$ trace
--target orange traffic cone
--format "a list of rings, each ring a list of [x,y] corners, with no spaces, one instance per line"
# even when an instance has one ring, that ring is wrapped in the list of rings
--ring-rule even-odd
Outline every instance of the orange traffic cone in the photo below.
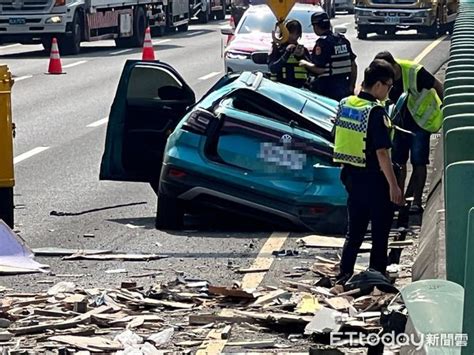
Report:
[[[155,56],[152,42],[151,38],[150,27],[147,27],[147,28],[145,32],[144,44],[142,54],[142,60],[147,61],[151,61],[155,60]]]
[[[52,38],[52,43],[50,57],[48,72],[48,74],[63,74],[61,61],[58,47],[57,40],[56,38]]]

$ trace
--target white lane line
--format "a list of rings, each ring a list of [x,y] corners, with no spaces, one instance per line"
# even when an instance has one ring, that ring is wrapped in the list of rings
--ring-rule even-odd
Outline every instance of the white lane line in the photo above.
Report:
[[[170,40],[172,39],[166,39],[162,40],[159,40],[151,42],[154,44],[152,45],[157,45],[162,44],[168,42],[172,41]]]
[[[198,35],[205,32],[206,31],[199,30],[201,31],[197,31],[186,34],[186,36],[190,37],[193,36]]]
[[[6,49],[19,46],[22,45],[18,43],[16,44],[7,45],[3,46],[0,46],[0,49]]]
[[[24,75],[26,76],[22,76],[14,78],[14,81],[17,82],[27,79],[31,78],[34,76],[32,75]]]
[[[107,123],[108,121],[108,117],[106,117],[104,118],[99,120],[92,123],[86,126],[92,128],[101,126],[102,125]]]
[[[63,64],[62,68],[69,68],[83,64],[87,63],[87,60],[84,60],[76,62],[70,64],[64,65]]]
[[[218,71],[220,72],[212,72],[206,75],[199,78],[197,79],[200,80],[206,80],[211,78],[220,74],[222,72]]]
[[[14,158],[14,164],[16,164],[29,158],[46,150],[50,148],[48,147],[37,147],[33,149],[18,156]]]
[[[132,51],[134,49],[132,48],[128,49],[126,49],[114,52],[111,52],[110,55],[117,55]]]

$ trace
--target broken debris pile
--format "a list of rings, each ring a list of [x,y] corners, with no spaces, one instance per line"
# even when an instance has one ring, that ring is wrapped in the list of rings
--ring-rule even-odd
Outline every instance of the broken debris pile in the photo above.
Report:
[[[372,332],[381,330],[380,320],[381,310],[393,300],[395,294],[385,293],[374,287],[370,294],[360,295],[361,289],[346,290],[341,286],[323,287],[325,277],[317,280],[282,281],[280,288],[270,287],[253,290],[241,289],[238,283],[231,287],[214,286],[203,280],[189,279],[179,276],[173,283],[158,283],[147,289],[140,288],[133,282],[124,282],[119,289],[80,289],[70,282],[59,282],[46,292],[37,294],[11,293],[4,288],[0,300],[0,349],[30,350],[37,354],[60,351],[67,353],[67,349],[88,353],[153,354],[157,349],[184,352],[193,352],[207,344],[214,335],[226,342],[226,346],[234,346],[256,348],[289,348],[294,341],[300,342],[303,337],[313,341],[315,336],[345,329],[352,329]],[[312,269],[318,269],[319,260]],[[403,305],[397,305],[399,311]]]

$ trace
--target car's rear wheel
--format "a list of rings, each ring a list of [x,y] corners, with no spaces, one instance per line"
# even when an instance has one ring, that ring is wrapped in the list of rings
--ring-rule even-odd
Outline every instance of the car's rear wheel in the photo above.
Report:
[[[184,209],[180,201],[176,198],[168,196],[162,193],[158,194],[158,208],[156,220],[156,229],[162,229],[175,230],[181,228],[183,225],[184,213]]]

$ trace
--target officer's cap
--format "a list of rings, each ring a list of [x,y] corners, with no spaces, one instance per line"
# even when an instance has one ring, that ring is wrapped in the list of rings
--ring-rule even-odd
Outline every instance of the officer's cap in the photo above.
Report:
[[[313,25],[317,25],[325,23],[329,23],[330,21],[329,17],[326,12],[316,12],[318,13],[313,13],[311,17],[311,22]]]

